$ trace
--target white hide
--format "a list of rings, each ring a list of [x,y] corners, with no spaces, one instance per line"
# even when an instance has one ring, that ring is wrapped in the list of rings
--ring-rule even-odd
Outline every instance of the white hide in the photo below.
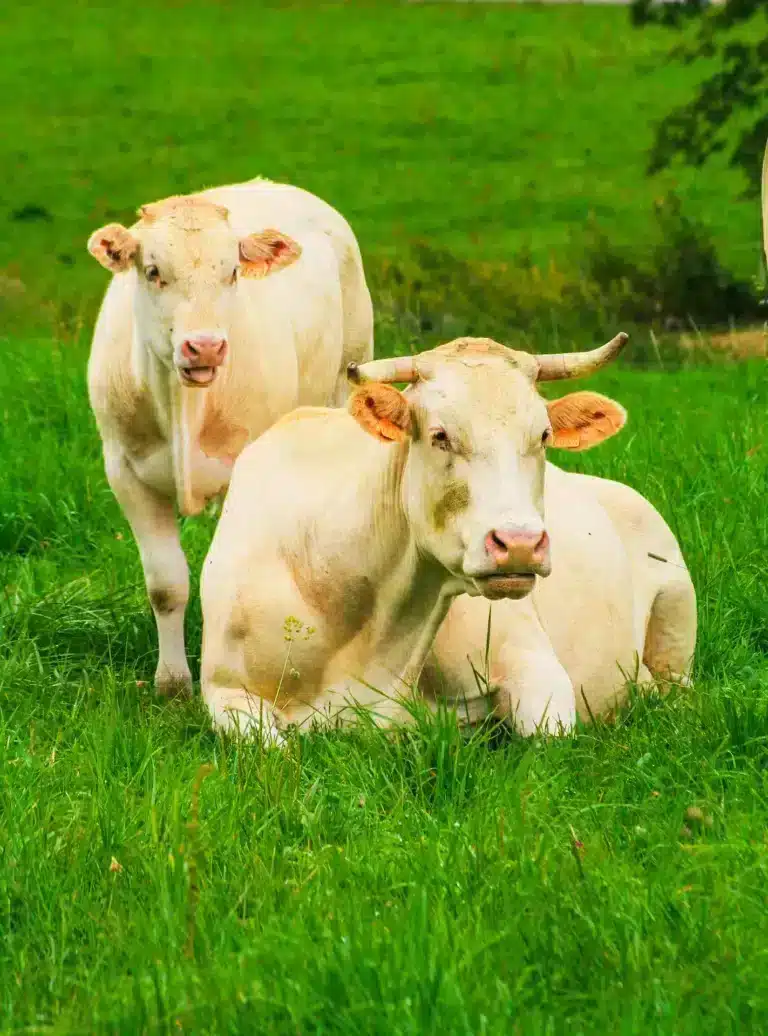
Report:
[[[652,506],[624,486],[565,474],[544,462],[545,440],[576,450],[614,434],[623,425],[624,411],[606,398],[580,392],[546,405],[534,388],[536,363],[524,354],[490,355],[486,340],[465,339],[418,358],[426,378],[402,395],[381,384],[362,389],[350,402],[352,413],[314,408],[291,413],[240,455],[202,576],[203,637],[202,692],[217,728],[274,739],[284,725],[353,721],[355,705],[370,709],[379,724],[408,720],[407,702],[442,620],[436,653],[443,673],[438,681],[432,662],[422,681],[426,701],[435,708],[442,693],[457,706],[466,698],[471,719],[487,710],[466,657],[470,654],[482,674],[489,601],[478,594],[495,595],[489,557],[478,554],[488,531],[506,522],[545,522],[552,540],[552,576],[537,581],[530,597],[496,602],[491,664],[497,712],[525,729],[571,729],[577,710],[573,681],[594,687],[596,712],[619,686],[618,667],[640,653],[650,669],[665,668],[681,675],[689,663],[695,637],[695,606],[690,581],[673,537]],[[496,572],[495,580],[521,594],[511,569]],[[646,564],[653,549],[668,558],[667,566]],[[671,564],[679,565],[677,582],[670,576]]]

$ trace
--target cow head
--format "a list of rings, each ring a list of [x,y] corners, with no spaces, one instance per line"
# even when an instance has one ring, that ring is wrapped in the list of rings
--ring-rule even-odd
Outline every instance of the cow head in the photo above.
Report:
[[[537,393],[536,382],[583,376],[601,367],[617,355],[628,337],[622,333],[605,346],[587,353],[536,356],[514,351],[488,339],[463,338],[414,357],[374,361],[349,368],[350,380],[360,386],[350,399],[350,411],[364,429],[385,442],[406,442],[408,450],[403,473],[403,503],[419,550],[435,558],[473,594],[492,598],[525,596],[534,587],[536,576],[548,576],[551,565],[544,511],[545,454],[549,449],[584,450],[604,441],[624,427],[627,413],[616,402],[591,392],[577,392],[548,403]],[[401,394],[392,382],[409,382],[411,387]]]
[[[183,384],[199,387],[209,386],[226,358],[233,305],[239,279],[266,276],[293,263],[301,254],[301,247],[287,235],[273,229],[241,237],[230,226],[228,210],[200,196],[184,196],[143,206],[139,211],[140,221],[129,230],[119,224],[110,224],[92,233],[87,249],[111,273],[134,272],[137,279],[134,306],[137,335],[167,368],[176,370]]]

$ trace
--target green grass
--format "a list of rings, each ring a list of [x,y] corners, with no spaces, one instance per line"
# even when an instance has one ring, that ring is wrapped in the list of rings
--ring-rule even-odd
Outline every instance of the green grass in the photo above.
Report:
[[[603,373],[593,384],[628,406],[631,424],[618,439],[572,463],[635,485],[659,507],[681,539],[699,594],[700,634],[694,691],[665,701],[635,695],[615,726],[596,725],[565,739],[523,741],[479,731],[467,743],[441,719],[391,741],[372,731],[294,739],[283,755],[223,744],[213,736],[199,702],[160,705],[151,694],[155,636],[135,545],[106,483],[85,394],[86,335],[33,333],[88,325],[106,277],[83,248],[91,229],[161,195],[261,174],[305,185],[338,206],[354,224],[373,278],[416,239],[463,262],[505,261],[526,247],[542,267],[575,251],[590,211],[618,247],[645,247],[652,201],[676,182],[687,213],[711,228],[724,262],[745,277],[757,267],[758,213],[736,175],[717,163],[648,180],[642,173],[653,120],[686,95],[701,70],[666,65],[666,34],[629,31],[624,10],[467,4],[248,5],[229,2],[90,5],[41,0],[7,7],[0,16],[0,314],[4,363],[0,367],[0,1031],[12,1033],[338,1033],[355,1034],[756,1033],[768,1030],[768,590],[765,583],[768,396],[764,364]],[[212,530],[211,517],[183,523],[183,539],[196,575],[187,628],[195,672],[201,636],[195,581]],[[383,311],[378,344],[408,346]],[[195,813],[193,800],[201,766],[210,766]],[[485,269],[481,297],[494,299]]]
[[[635,698],[615,727],[586,728],[561,741],[498,739],[479,733],[465,745],[446,723],[435,722],[391,743],[373,731],[296,739],[283,756],[217,743],[198,703],[160,705],[151,696],[155,636],[131,535],[106,485],[84,394],[82,347],[26,341],[2,369],[0,528],[3,641],[0,672],[0,1030],[9,1032],[380,1033],[712,1033],[764,1031],[768,1020],[768,849],[765,842],[768,775],[768,592],[765,585],[768,390],[763,363],[666,373],[605,372],[593,384],[628,405],[631,424],[618,439],[578,460],[579,468],[627,480],[657,504],[679,534],[699,592],[701,626],[695,691],[672,699]],[[197,572],[210,534],[210,521],[186,522],[183,537]],[[203,763],[213,766],[200,791],[198,826],[190,830],[195,780]],[[196,603],[189,620],[190,652],[199,652],[200,620]],[[685,819],[689,807],[699,807],[712,824]],[[186,955],[192,914],[194,956]]]
[[[337,206],[353,222],[374,280],[383,261],[404,254],[413,239],[473,262],[508,261],[526,250],[540,266],[567,266],[578,259],[583,229],[592,215],[614,245],[639,253],[652,235],[652,202],[676,186],[691,217],[711,230],[724,263],[742,278],[757,275],[760,259],[759,209],[753,200],[743,200],[744,181],[718,157],[702,170],[680,168],[650,180],[644,172],[654,122],[687,96],[705,68],[680,66],[665,59],[674,39],[661,29],[631,30],[624,8],[463,3],[255,4],[208,0],[102,5],[38,0],[7,5],[1,19],[0,108],[0,274],[0,293],[17,326],[39,323],[39,301],[50,302],[68,327],[90,313],[105,284],[105,274],[84,251],[88,234],[107,220],[131,221],[140,202],[260,174],[308,187]]]

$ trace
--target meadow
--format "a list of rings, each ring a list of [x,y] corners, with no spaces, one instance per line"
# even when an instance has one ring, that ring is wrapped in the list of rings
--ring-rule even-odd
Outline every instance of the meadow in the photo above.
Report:
[[[642,175],[650,124],[698,73],[664,66],[667,38],[657,31],[631,33],[622,9],[508,9],[500,5],[315,5],[164,4],[125,9],[40,2],[3,12],[0,115],[0,268],[4,270],[0,426],[0,1031],[10,1033],[510,1033],[758,1033],[768,1028],[768,590],[765,583],[768,396],[764,358],[738,363],[678,355],[605,371],[589,383],[629,408],[628,428],[600,449],[561,463],[628,482],[650,498],[678,534],[698,591],[700,631],[693,690],[666,698],[634,693],[614,724],[585,725],[569,738],[524,740],[489,729],[461,735],[445,716],[391,740],[372,730],[291,738],[283,755],[217,740],[198,701],[161,703],[152,694],[155,635],[132,536],[106,484],[84,384],[89,322],[106,278],[83,248],[90,229],[156,196],[262,173],[315,189],[350,217],[374,274],[411,242],[427,238],[462,261],[532,248],[543,271],[594,210],[608,233],[643,244],[648,208],[665,183]],[[711,229],[725,263],[747,277],[757,265],[760,215],[734,174],[715,167],[674,173],[687,208]],[[197,577],[215,519],[184,521],[182,538]],[[195,581],[187,625],[193,668],[199,663],[200,615]],[[409,341],[386,319],[378,327],[386,348],[407,348],[423,339],[417,323]]]

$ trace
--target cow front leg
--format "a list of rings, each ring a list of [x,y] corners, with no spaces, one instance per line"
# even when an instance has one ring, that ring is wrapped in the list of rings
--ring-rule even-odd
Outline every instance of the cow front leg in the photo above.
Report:
[[[231,687],[219,682],[214,678],[208,680],[204,671],[202,678],[202,695],[210,714],[214,726],[219,732],[239,738],[260,741],[264,747],[283,747],[284,739],[279,729],[277,717],[271,704],[261,697],[247,693],[244,689]]]
[[[154,687],[162,696],[190,695],[192,687],[191,672],[187,661],[184,637],[184,617],[189,594],[189,575],[187,562],[181,547],[173,503],[139,480],[122,451],[105,451],[105,465],[108,481],[130,525],[139,550],[148,594],[156,622],[159,654]]]
[[[576,721],[576,698],[571,680],[552,650],[544,647],[532,650],[515,645],[504,645],[499,653],[499,663],[491,678],[498,691],[496,698],[496,714],[524,736],[542,733],[560,735],[572,732]]]

